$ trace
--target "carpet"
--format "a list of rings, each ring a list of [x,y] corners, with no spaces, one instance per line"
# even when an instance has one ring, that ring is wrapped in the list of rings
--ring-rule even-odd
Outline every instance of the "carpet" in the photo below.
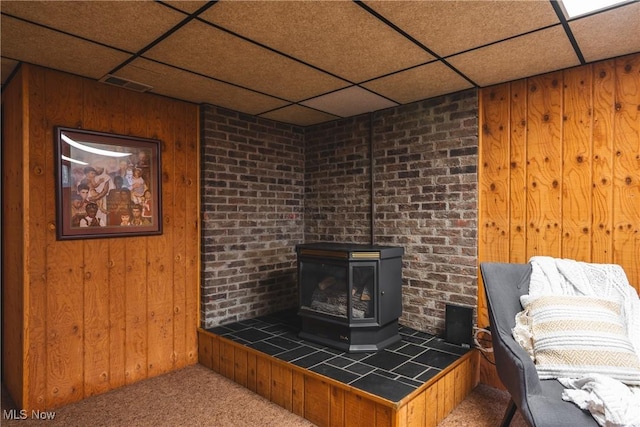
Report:
[[[167,426],[254,427],[309,427],[313,424],[201,365],[196,364],[167,374],[152,378],[56,409],[54,419],[47,421],[32,419],[18,420],[6,419],[7,411],[15,408],[3,387],[2,394],[2,426],[110,426],[162,427]],[[508,393],[485,385],[479,385],[472,392],[438,427],[458,427],[462,426],[487,427],[499,425],[508,401]],[[517,413],[510,427],[526,427]]]

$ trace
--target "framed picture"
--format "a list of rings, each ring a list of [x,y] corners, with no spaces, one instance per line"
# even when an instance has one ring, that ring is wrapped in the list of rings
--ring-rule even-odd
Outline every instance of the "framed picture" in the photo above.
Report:
[[[56,227],[58,240],[154,235],[162,234],[162,221],[160,141],[155,140],[62,127],[55,127],[56,197]]]

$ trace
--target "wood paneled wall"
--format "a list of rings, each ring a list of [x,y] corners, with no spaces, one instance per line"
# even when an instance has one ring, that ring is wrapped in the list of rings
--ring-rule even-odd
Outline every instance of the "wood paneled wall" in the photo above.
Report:
[[[526,263],[532,255],[542,255],[574,259],[589,262],[622,264],[631,283],[640,293],[640,54],[610,60],[486,88],[480,91],[479,229],[479,261]],[[483,286],[480,282],[478,320],[479,326],[487,326],[488,320]]]
[[[5,249],[3,295],[11,295],[10,299],[3,298],[3,360],[4,380],[17,404],[24,409],[50,409],[197,362],[197,337],[199,297],[199,188],[198,106],[149,94],[140,94],[59,72],[24,64],[3,95],[6,128],[3,137],[3,182],[6,190],[3,207],[3,234]],[[162,178],[163,234],[159,236],[61,241],[56,240],[54,145],[53,128],[57,125],[157,139],[161,141]]]

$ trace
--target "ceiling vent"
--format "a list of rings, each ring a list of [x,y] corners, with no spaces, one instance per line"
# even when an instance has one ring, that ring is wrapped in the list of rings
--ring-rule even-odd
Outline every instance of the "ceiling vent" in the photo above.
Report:
[[[112,85],[117,86],[138,92],[146,92],[151,90],[152,86],[126,79],[121,77],[117,77],[109,74],[107,74],[98,81]]]

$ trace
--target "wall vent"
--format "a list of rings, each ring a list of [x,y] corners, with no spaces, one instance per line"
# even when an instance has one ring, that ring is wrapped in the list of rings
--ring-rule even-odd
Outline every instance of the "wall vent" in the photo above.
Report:
[[[130,80],[124,78],[111,75],[107,74],[98,81],[101,82],[112,85],[117,86],[138,92],[146,92],[151,90],[152,86]]]

